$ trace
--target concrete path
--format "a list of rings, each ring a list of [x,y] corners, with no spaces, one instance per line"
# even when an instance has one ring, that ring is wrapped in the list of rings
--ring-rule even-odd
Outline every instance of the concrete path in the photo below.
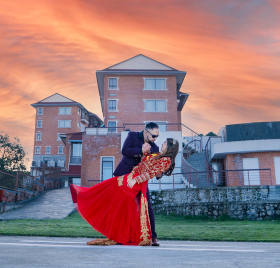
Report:
[[[136,267],[154,267],[180,267],[225,268],[237,267],[241,268],[260,267],[280,267],[280,243],[251,243],[229,242],[207,242],[185,241],[161,241],[161,247],[113,246],[89,246],[85,243],[93,238],[67,238],[45,237],[16,237],[0,236],[0,267],[7,268],[26,267],[31,268],[58,267],[65,268],[92,267],[96,268],[101,267]]]
[[[37,198],[32,200],[21,207],[17,209],[8,211],[5,213],[0,215],[0,219],[4,220],[21,219],[60,219],[64,218],[70,214],[73,211],[74,207],[71,196],[70,192],[70,188],[62,188],[60,189],[56,189],[47,191],[46,193],[42,195]]]

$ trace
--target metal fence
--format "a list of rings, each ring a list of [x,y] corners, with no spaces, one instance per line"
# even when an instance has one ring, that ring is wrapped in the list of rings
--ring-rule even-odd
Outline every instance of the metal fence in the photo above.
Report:
[[[185,178],[187,182],[187,187],[196,187],[200,188],[205,187],[210,187],[233,186],[243,186],[266,185],[272,185],[271,169],[243,169],[241,170],[226,170],[214,171],[214,170],[202,172],[187,172],[182,174]]]
[[[55,188],[60,187],[62,181],[61,178],[61,168],[49,167],[45,165],[41,168],[33,168],[30,175],[28,174],[17,171],[14,173],[8,173],[0,170],[0,187],[4,189],[16,191],[20,189],[23,190],[34,191],[35,184],[39,184],[47,188]],[[51,181],[51,186],[50,184]]]
[[[169,178],[165,178],[158,180],[150,180],[149,185],[154,187],[155,185],[160,190],[164,189],[186,188],[185,187],[191,188],[220,187],[246,186],[269,185],[273,185],[272,180],[271,173],[271,169],[243,169],[241,170],[228,170],[214,171],[196,172],[174,173]],[[100,180],[88,180],[88,188],[101,182]]]

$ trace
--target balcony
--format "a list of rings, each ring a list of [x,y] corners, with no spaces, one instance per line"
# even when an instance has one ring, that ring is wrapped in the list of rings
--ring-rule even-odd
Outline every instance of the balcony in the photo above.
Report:
[[[89,114],[84,110],[82,110],[81,117],[81,121],[86,124],[89,124]]]
[[[76,164],[80,165],[81,163],[82,157],[80,156],[71,156],[70,160],[70,164]]]

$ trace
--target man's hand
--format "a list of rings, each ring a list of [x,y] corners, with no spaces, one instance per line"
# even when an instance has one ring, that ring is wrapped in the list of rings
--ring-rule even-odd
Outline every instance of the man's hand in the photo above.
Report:
[[[131,188],[133,188],[133,187],[136,183],[135,179],[131,179],[128,183],[127,186]]]
[[[143,155],[150,152],[151,147],[150,144],[146,143],[145,142],[142,146],[142,151]]]

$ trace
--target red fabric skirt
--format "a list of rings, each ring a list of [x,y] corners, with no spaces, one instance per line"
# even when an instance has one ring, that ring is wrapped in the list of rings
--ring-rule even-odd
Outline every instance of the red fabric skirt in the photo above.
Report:
[[[123,245],[151,245],[151,232],[148,211],[147,197],[146,196],[147,182],[140,184],[135,184],[133,188],[127,187],[127,179],[131,179],[139,174],[128,174],[120,177],[114,177],[89,188],[87,187],[81,187],[74,185],[70,185],[71,192],[73,201],[77,210],[84,219],[96,230],[108,238],[117,242]]]

